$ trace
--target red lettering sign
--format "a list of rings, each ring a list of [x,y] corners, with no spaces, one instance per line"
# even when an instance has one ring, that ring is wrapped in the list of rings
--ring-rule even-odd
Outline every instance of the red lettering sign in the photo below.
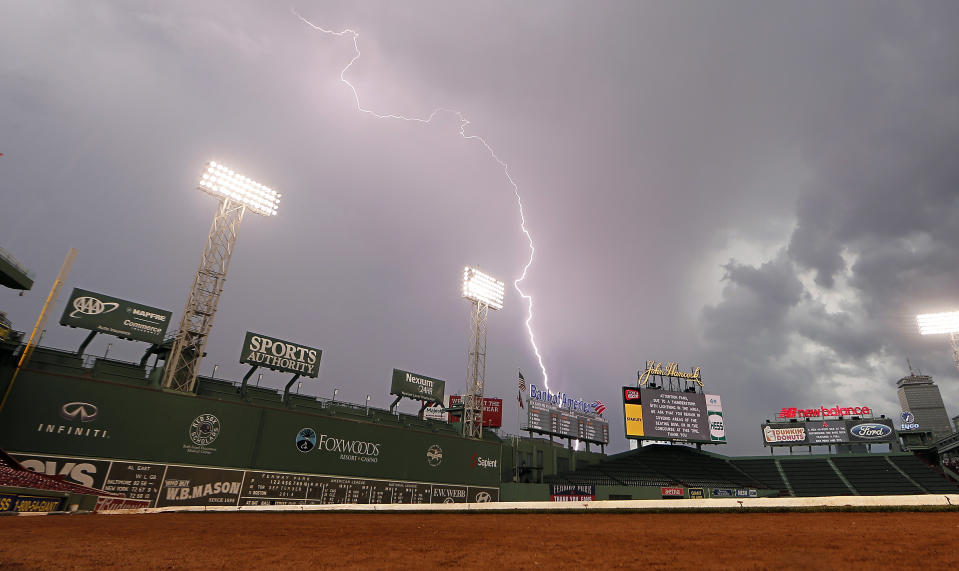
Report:
[[[782,407],[777,416],[778,419],[820,418],[846,416],[871,416],[872,412],[870,408],[865,406],[841,407],[837,405],[832,407],[826,406],[822,406],[818,408],[802,409],[794,407]]]
[[[682,487],[661,487],[662,498],[681,498],[685,495]]]
[[[502,426],[502,420],[503,400],[496,398],[483,398],[483,419],[482,423],[484,427],[494,428],[498,428]],[[459,395],[450,395],[449,405],[462,404],[462,397]],[[451,413],[449,417],[450,422],[458,422],[460,419],[459,415],[455,415]]]

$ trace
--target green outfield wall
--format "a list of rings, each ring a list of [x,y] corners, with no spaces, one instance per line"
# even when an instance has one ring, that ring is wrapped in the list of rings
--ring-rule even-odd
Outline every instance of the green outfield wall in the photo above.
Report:
[[[195,505],[225,503],[259,497],[272,503],[350,501],[461,501],[498,499],[504,447],[498,439],[473,440],[461,438],[450,426],[420,421],[412,417],[302,397],[283,403],[275,391],[253,390],[244,398],[231,383],[201,379],[199,395],[168,392],[153,387],[148,369],[100,359],[85,369],[80,358],[65,352],[38,349],[28,367],[21,372],[0,415],[0,446],[34,469],[60,474],[79,483],[121,492],[132,487],[142,494],[145,485],[158,505],[188,499]],[[10,354],[0,360],[0,390],[5,390],[13,370]]]

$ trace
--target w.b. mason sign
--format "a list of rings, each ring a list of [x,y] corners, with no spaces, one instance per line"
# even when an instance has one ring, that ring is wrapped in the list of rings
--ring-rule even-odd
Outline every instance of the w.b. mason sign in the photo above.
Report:
[[[272,370],[290,372],[313,378],[317,378],[322,351],[318,349],[247,331],[240,362],[268,368]]]

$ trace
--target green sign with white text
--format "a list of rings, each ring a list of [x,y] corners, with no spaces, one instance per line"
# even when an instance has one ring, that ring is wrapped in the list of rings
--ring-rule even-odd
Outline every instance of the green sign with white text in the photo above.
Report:
[[[391,394],[418,400],[423,400],[431,402],[443,402],[445,390],[445,381],[406,371],[394,369],[392,377]]]
[[[246,334],[240,362],[265,367],[273,370],[290,372],[313,378],[317,378],[322,350],[250,332]]]
[[[121,338],[157,344],[162,343],[172,316],[171,312],[74,287],[60,321],[61,325],[82,328],[117,336]]]

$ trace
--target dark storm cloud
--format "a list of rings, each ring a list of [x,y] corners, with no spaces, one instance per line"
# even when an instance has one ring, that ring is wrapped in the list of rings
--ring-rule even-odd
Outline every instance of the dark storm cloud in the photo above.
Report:
[[[647,358],[703,366],[708,388],[723,395],[735,453],[758,448],[758,421],[789,403],[857,397],[894,405],[893,383],[907,354],[946,383],[955,378],[944,339],[917,339],[909,319],[915,311],[945,309],[956,302],[957,162],[957,10],[952,3],[667,3],[445,2],[297,3],[296,9],[319,26],[359,31],[362,56],[348,72],[366,108],[423,117],[439,105],[462,110],[509,167],[520,188],[537,251],[524,288],[535,295],[534,329],[556,390],[612,402]],[[342,399],[384,406],[392,366],[447,379],[452,393],[464,386],[468,307],[456,296],[461,266],[475,263],[508,282],[519,276],[528,255],[511,186],[480,144],[459,139],[457,122],[447,114],[429,126],[362,115],[339,75],[354,53],[350,38],[324,35],[306,26],[284,6],[226,3],[5,3],[0,10],[0,92],[0,184],[6,204],[0,211],[0,242],[38,272],[37,288],[22,299],[0,291],[0,302],[19,328],[29,328],[68,246],[80,249],[69,284],[174,310],[182,308],[213,211],[212,199],[193,190],[199,165],[214,157],[284,192],[279,217],[245,219],[202,369],[235,379],[242,375],[237,351],[247,328],[325,349],[320,377],[302,390],[328,396],[336,386]],[[540,376],[524,329],[525,305],[511,289],[504,309],[490,317],[487,388],[491,395],[512,397],[517,367],[534,383]],[[49,323],[45,342],[72,349],[83,335]],[[144,348],[116,340],[110,354],[136,361]],[[615,450],[623,447],[618,406],[610,406]],[[102,354],[109,340],[96,340],[90,350]],[[263,381],[276,387],[286,380],[269,374]]]
[[[955,370],[950,367],[947,340],[919,339],[912,317],[918,312],[943,310],[959,305],[954,286],[959,276],[954,244],[959,237],[959,164],[950,158],[959,139],[959,73],[953,64],[959,44],[949,36],[945,22],[956,22],[956,6],[925,4],[866,14],[873,26],[864,34],[846,37],[850,50],[825,68],[843,66],[847,74],[833,85],[821,84],[832,100],[811,115],[799,143],[811,177],[797,198],[796,225],[783,256],[753,268],[727,267],[730,282],[720,303],[703,311],[714,357],[728,369],[742,370],[755,363],[776,371],[775,392],[782,407],[796,399],[813,402],[818,398],[862,398],[889,415],[898,412],[893,381],[907,372],[906,358],[937,376],[948,406],[952,411],[957,395]],[[809,270],[812,278],[797,296],[795,289],[782,287],[783,297],[756,295],[744,298],[744,291],[754,292],[758,276],[771,274],[771,264],[780,269],[780,280],[795,286],[795,280]],[[766,398],[744,389],[744,402],[760,405]],[[756,344],[767,350],[749,352],[746,358],[733,349]],[[745,389],[763,382],[756,377],[735,383]],[[768,416],[776,407],[764,404]]]

